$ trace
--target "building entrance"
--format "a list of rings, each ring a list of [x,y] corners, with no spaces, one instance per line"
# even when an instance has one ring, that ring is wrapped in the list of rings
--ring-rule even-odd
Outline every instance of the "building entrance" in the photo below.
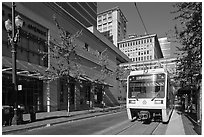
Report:
[[[28,113],[29,113],[29,108],[32,106],[34,106],[35,111],[38,112],[43,111],[43,103],[42,105],[43,99],[43,81],[39,80],[39,79],[22,76],[18,76],[17,79],[17,83],[19,86],[20,84],[22,88],[19,91],[18,89],[17,98],[17,104],[25,106],[25,112]],[[2,105],[13,105],[14,103],[15,97],[13,96],[13,92],[14,92],[10,86],[12,82],[12,78],[11,74],[3,74],[2,83]]]

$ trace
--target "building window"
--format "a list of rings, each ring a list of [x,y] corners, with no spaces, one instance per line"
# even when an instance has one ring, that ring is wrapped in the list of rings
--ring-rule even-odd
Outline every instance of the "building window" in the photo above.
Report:
[[[98,25],[98,29],[102,29],[102,25]]]
[[[112,29],[110,29],[109,32],[110,36],[112,36]]]
[[[87,43],[85,43],[84,49],[87,51],[89,51],[89,47]]]
[[[112,12],[109,12],[108,15],[109,18],[111,16],[112,18]]]
[[[101,19],[103,17],[99,16],[98,15],[98,19]]]
[[[111,29],[112,27],[112,25],[110,25],[109,24],[108,29]]]
[[[98,23],[101,24],[102,22],[102,20],[98,20]]]
[[[124,47],[123,46],[123,44],[120,44],[120,48]]]
[[[107,29],[107,27],[105,27],[104,26],[103,31],[106,31]]]
[[[112,16],[110,16],[109,18],[108,16],[108,21],[112,21]]]
[[[109,24],[107,25],[112,26],[112,21],[107,23]]]
[[[119,21],[118,22],[118,26],[120,26],[121,25]]]

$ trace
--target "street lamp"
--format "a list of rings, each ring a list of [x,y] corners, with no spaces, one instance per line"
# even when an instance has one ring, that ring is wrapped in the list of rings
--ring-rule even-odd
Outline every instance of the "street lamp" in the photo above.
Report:
[[[12,79],[13,89],[14,91],[13,96],[15,97],[14,104],[14,116],[12,120],[12,125],[17,125],[17,118],[18,120],[17,111],[17,90],[16,75],[16,49],[17,43],[19,39],[19,32],[23,25],[23,21],[21,17],[19,15],[15,17],[15,7],[16,7],[14,2],[12,2],[12,21],[9,20],[9,19],[5,21],[5,27],[7,31],[8,35],[8,40],[12,47],[11,46],[12,60]]]

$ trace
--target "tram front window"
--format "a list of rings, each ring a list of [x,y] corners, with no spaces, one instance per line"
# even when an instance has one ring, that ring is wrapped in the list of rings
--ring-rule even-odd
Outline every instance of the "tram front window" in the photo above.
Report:
[[[129,79],[129,92],[128,97],[131,98],[164,98],[165,94],[165,74],[153,74],[149,75],[140,75],[130,76]]]

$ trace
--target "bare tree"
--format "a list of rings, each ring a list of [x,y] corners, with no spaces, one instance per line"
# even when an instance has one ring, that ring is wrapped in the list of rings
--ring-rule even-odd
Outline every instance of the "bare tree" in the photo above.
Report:
[[[44,56],[43,58],[49,56],[51,61],[50,66],[46,71],[42,78],[43,79],[50,81],[57,80],[55,79],[61,78],[64,80],[67,88],[67,96],[68,94],[67,101],[67,111],[69,116],[70,108],[70,82],[71,78],[70,73],[73,72],[75,78],[78,79],[78,78],[81,74],[80,67],[81,66],[76,63],[73,61],[77,59],[76,48],[78,46],[75,42],[78,37],[82,34],[82,31],[75,32],[77,33],[73,35],[67,32],[58,22],[55,16],[53,16],[53,19],[58,30],[59,35],[59,39],[57,41],[56,38],[51,38],[49,46],[48,44],[50,52],[40,52],[45,55]]]
[[[96,55],[97,59],[98,57],[98,62],[99,66],[94,68],[98,68],[100,69],[100,73],[94,80],[93,86],[94,85],[95,85],[94,83],[98,83],[102,85],[102,97],[103,101],[102,99],[103,110],[105,106],[104,97],[105,99],[105,81],[108,75],[109,76],[113,74],[111,70],[107,67],[109,66],[108,55],[106,54],[107,48],[101,52],[98,52]]]

